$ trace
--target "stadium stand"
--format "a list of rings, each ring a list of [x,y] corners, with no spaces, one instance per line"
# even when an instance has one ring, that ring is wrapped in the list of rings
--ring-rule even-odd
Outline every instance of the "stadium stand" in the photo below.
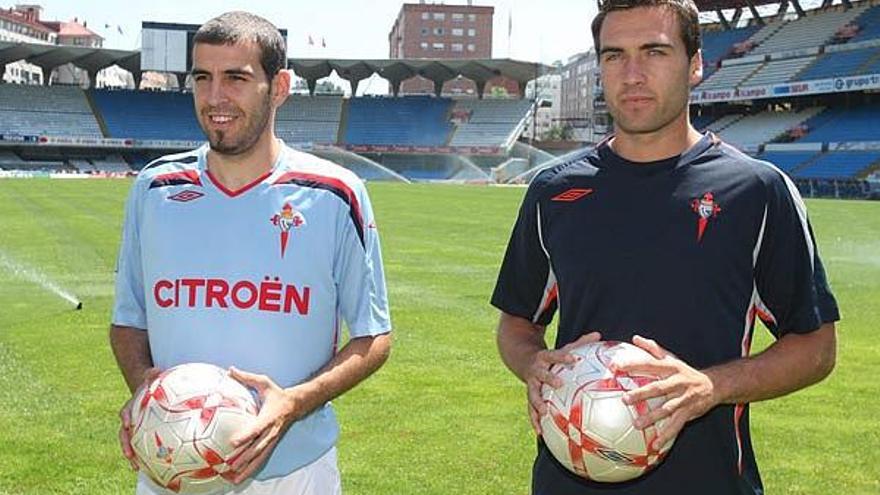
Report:
[[[0,133],[27,135],[77,136],[88,137],[103,137],[97,121],[82,90],[78,87],[64,86],[52,86],[48,87],[6,84],[0,84]]]
[[[105,123],[109,137],[118,138],[197,140],[203,140],[204,136],[194,115],[192,95],[188,93],[115,90],[100,90],[88,91]]]
[[[767,151],[757,156],[757,158],[770,162],[791,176],[794,170],[819,156],[819,153],[815,151],[801,152],[793,151],[789,152],[771,151]]]
[[[338,96],[318,96],[310,97],[293,95],[278,110],[276,118],[276,134],[289,144],[308,143],[318,143],[327,144],[336,143],[340,122],[343,104],[343,99]]]
[[[814,62],[815,57],[803,57],[799,58],[772,61],[761,66],[761,68],[741,83],[741,86],[754,86],[781,83],[791,81],[794,75],[806,67]]]
[[[841,27],[857,18],[867,9],[867,5],[859,4],[853,4],[852,8],[844,10],[839,9],[816,12],[810,12],[806,16],[793,21],[785,22],[748,54],[750,55],[771,54],[817,46],[829,42]],[[770,29],[773,22],[763,29]]]
[[[717,119],[717,116],[703,115],[697,116],[692,116],[691,120],[692,124],[695,128],[699,130],[703,130],[707,128],[711,123]]]
[[[93,159],[92,162],[96,170],[102,172],[113,172],[122,173],[129,172],[132,170],[128,164],[122,156],[118,154],[112,154],[105,157],[97,159]]]
[[[751,26],[739,29],[719,29],[707,30],[703,32],[703,46],[704,78],[708,76],[715,71],[718,63],[732,53],[734,46],[746,40],[760,29],[760,26]]]
[[[853,178],[867,171],[880,162],[880,151],[839,151],[824,154],[813,162],[797,170],[796,177],[804,179],[846,179]]]
[[[841,77],[857,75],[867,73],[863,70],[868,66],[868,62],[877,55],[877,49],[859,49],[825,54],[817,58],[815,63],[807,67],[793,78],[793,80],[801,81],[805,81],[829,78],[834,77]]]
[[[713,73],[698,86],[698,89],[702,90],[723,89],[736,87],[743,81],[757,71],[764,64],[747,64],[723,66]]]
[[[716,120],[705,127],[705,129],[717,133],[731,125],[744,117],[740,114],[729,114]]]
[[[382,145],[441,146],[446,144],[451,127],[447,117],[451,105],[449,99],[420,96],[408,96],[399,98],[371,97],[350,99],[348,105],[348,116],[345,132],[345,143],[355,145],[363,144]]]
[[[876,5],[868,9],[853,22],[859,27],[857,34],[848,40],[848,43],[855,43],[880,38],[880,5]]]
[[[797,125],[822,111],[822,107],[813,107],[795,112],[776,112],[766,111],[744,117],[719,131],[720,137],[730,143],[744,147],[762,144],[770,141],[791,129]]]
[[[864,67],[861,71],[861,73],[866,74],[880,74],[880,57],[874,59],[874,62],[870,63],[867,67]]]
[[[94,172],[98,170],[92,163],[85,159],[74,158],[69,160],[70,165],[79,171],[79,172],[88,173]]]
[[[858,106],[854,108],[838,108],[830,109],[804,122],[808,133],[798,141],[803,142],[841,142],[880,141],[880,133],[878,129],[880,125],[880,104]]]
[[[453,146],[505,146],[510,144],[515,138],[529,112],[532,102],[525,100],[497,99],[461,99],[456,101],[452,111],[452,115],[467,115],[467,119],[457,125],[453,136],[449,144]]]
[[[0,169],[7,169],[9,170],[18,169],[26,163],[12,151],[0,150]]]

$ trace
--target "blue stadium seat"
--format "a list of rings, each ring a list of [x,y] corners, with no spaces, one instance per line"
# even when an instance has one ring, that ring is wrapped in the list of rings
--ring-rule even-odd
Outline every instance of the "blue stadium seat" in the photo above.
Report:
[[[804,179],[849,179],[858,177],[880,160],[880,152],[874,151],[839,151],[824,154],[816,161],[798,171],[794,177]]]
[[[880,4],[869,9],[854,21],[859,27],[860,29],[857,35],[849,40],[850,43],[880,38]]]
[[[451,103],[450,99],[419,96],[396,98],[354,98],[350,100],[345,137],[345,144],[382,145],[443,146],[447,143],[452,126],[448,118]]]
[[[808,128],[808,134],[798,141],[802,142],[842,142],[865,141],[880,141],[880,133],[876,130],[880,124],[880,105],[866,105],[854,108],[829,110],[805,122]]]
[[[702,131],[703,130],[716,119],[716,116],[701,115],[703,116],[698,116],[692,117],[691,121],[693,126],[697,129]]]
[[[730,53],[734,44],[739,43],[746,40],[759,30],[761,26],[751,26],[746,28],[726,30],[709,30],[703,32],[703,60],[709,72],[713,72],[716,64]],[[704,73],[704,78],[708,76],[708,73]]]
[[[817,62],[805,69],[793,78],[797,81],[804,81],[848,76],[855,75],[860,73],[859,69],[878,53],[877,49],[861,49],[857,50],[829,53],[818,58]]]
[[[118,138],[189,140],[199,141],[204,140],[204,135],[196,119],[191,94],[172,92],[127,91],[120,90],[95,90],[90,92],[98,110],[106,123],[109,137]]]
[[[814,151],[800,152],[791,152],[769,151],[757,156],[757,158],[771,163],[791,176],[793,170],[816,157],[819,153]]]

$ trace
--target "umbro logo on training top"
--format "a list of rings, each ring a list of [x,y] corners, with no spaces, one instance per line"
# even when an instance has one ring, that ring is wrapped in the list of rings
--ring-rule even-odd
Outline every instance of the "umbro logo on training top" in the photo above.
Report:
[[[591,194],[594,190],[591,188],[587,189],[579,188],[571,188],[566,191],[551,198],[552,201],[567,202],[573,202]]]
[[[189,190],[185,190],[168,197],[169,200],[180,202],[188,202],[203,197],[204,193],[197,191]]]

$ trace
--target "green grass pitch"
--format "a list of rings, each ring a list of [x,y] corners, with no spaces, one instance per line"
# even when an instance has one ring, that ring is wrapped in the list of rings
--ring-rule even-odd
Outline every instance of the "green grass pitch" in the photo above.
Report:
[[[527,494],[534,441],[526,418],[523,387],[503,367],[495,349],[493,332],[497,316],[488,299],[523,189],[452,186],[372,184],[370,188],[380,228],[395,328],[395,343],[390,361],[378,374],[336,402],[343,429],[339,450],[346,495],[423,494]],[[123,202],[130,183],[125,181],[1,180],[0,185],[0,495],[132,493],[133,477],[116,444],[117,410],[128,397],[106,341]],[[880,494],[880,430],[877,415],[880,348],[876,338],[880,292],[880,203],[818,200],[808,202],[823,257],[842,310],[838,366],[832,376],[820,385],[778,400],[752,405],[752,428],[768,494]],[[82,312],[42,286],[54,283],[85,301]],[[758,328],[757,349],[769,343],[766,330]]]

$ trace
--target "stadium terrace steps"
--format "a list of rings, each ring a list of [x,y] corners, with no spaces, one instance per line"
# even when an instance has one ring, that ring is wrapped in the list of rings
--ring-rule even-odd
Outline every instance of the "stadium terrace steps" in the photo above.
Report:
[[[804,47],[821,45],[831,40],[840,28],[856,19],[867,9],[867,5],[854,4],[852,8],[844,10],[838,8],[830,11],[812,12],[801,18],[792,21],[784,22],[780,28],[761,42],[756,48],[751,51],[750,55],[770,54],[803,49]]]
[[[276,134],[289,144],[315,143],[328,144],[336,143],[343,109],[343,100],[341,96],[304,96],[292,95],[287,100],[278,110],[276,117]]]
[[[703,49],[702,47],[704,65],[714,70],[717,63],[731,53],[734,45],[746,40],[756,33],[761,28],[758,26],[750,26],[745,28],[735,29],[719,29],[707,30],[703,32]]]
[[[817,151],[797,151],[793,152],[781,151],[767,151],[756,157],[757,158],[771,163],[790,176],[794,177],[798,169],[816,160],[821,154]]]
[[[696,88],[700,90],[708,90],[733,88],[739,85],[762,67],[763,63],[749,64],[723,66],[713,73]]]
[[[74,86],[33,86],[9,84],[0,84],[0,133],[27,135],[72,136],[101,138],[103,135],[81,88]]]
[[[806,67],[792,79],[799,81],[805,81],[837,77],[843,77],[867,73],[863,70],[870,66],[872,60],[880,54],[875,48],[828,53],[819,56],[814,63]]]
[[[850,179],[865,175],[880,163],[880,151],[836,151],[832,153],[826,153],[811,163],[797,170],[797,177],[805,179]]]
[[[727,142],[744,147],[754,146],[769,142],[801,123],[816,115],[822,111],[822,107],[812,107],[796,112],[763,112],[747,116],[728,126],[719,132],[720,137]]]
[[[741,114],[729,114],[715,120],[706,126],[706,129],[713,132],[717,134],[726,128],[738,121],[742,119],[745,116]]]
[[[419,96],[408,96],[397,98],[378,97],[356,98],[349,100],[349,112],[345,137],[345,143],[355,145],[399,145],[422,146],[442,146],[446,144],[452,126],[445,117],[451,103],[449,99]]]
[[[876,5],[868,9],[852,22],[860,27],[857,34],[847,42],[851,43],[858,42],[880,38],[880,5]]]
[[[878,132],[878,115],[880,115],[880,104],[874,104],[844,109],[840,108],[830,109],[821,115],[805,122],[809,132],[798,142],[822,142],[826,143],[839,142],[880,141],[880,132]]]
[[[802,58],[787,59],[768,62],[740,83],[741,86],[756,86],[781,83],[791,81],[795,75],[809,65],[813,63],[816,57],[806,57]]]
[[[510,99],[461,99],[455,101],[455,105],[451,111],[452,115],[461,115],[466,116],[462,123],[457,124],[456,129],[449,142],[451,146],[504,146],[515,138],[514,134],[518,130],[529,112],[532,102],[528,100]]]
[[[118,154],[111,154],[105,157],[91,160],[96,170],[103,172],[113,172],[120,173],[131,172],[132,169],[123,157]]]
[[[777,33],[786,24],[783,22],[774,21],[776,22],[768,22],[749,38],[746,41],[753,46],[760,46],[766,40]],[[749,56],[752,53],[748,53]]]
[[[192,94],[169,91],[151,91],[105,90],[91,90],[93,99],[106,123],[110,137],[167,140],[184,140],[201,141],[205,138],[194,115]]]

